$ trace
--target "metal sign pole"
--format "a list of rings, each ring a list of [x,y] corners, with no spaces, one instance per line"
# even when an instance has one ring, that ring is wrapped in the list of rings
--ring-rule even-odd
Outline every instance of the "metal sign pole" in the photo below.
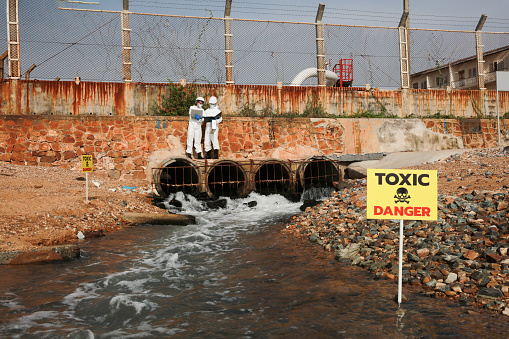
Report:
[[[499,91],[497,86],[496,94],[496,98],[497,114],[497,121],[498,139],[498,145],[500,148],[501,144],[501,136],[500,123],[500,119],[499,102]]]
[[[403,249],[403,219],[401,219],[400,222],[399,243],[399,263],[398,284],[398,305],[400,305],[402,300],[402,269]]]
[[[497,70],[496,75],[496,103],[497,117],[497,121],[498,141],[498,145],[500,148],[501,144],[501,140],[500,121],[499,100],[499,89],[501,86],[500,81],[501,83],[501,79],[499,79],[499,74],[500,74]]]
[[[88,172],[86,172],[86,200],[88,203]]]

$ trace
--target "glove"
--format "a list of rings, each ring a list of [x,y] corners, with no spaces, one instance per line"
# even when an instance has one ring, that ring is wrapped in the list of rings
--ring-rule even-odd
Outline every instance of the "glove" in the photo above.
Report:
[[[200,120],[200,115],[196,113],[195,112],[194,117],[196,120]]]

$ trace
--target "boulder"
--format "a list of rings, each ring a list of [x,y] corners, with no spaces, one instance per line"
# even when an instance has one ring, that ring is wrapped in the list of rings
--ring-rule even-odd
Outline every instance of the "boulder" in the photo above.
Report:
[[[210,209],[215,209],[226,208],[227,204],[227,200],[225,199],[217,199],[219,200],[210,201],[206,202],[207,207]]]
[[[357,243],[351,243],[345,248],[337,251],[336,253],[336,257],[338,260],[341,259],[347,259],[351,260],[356,256],[357,256],[360,250],[361,246],[361,244]]]

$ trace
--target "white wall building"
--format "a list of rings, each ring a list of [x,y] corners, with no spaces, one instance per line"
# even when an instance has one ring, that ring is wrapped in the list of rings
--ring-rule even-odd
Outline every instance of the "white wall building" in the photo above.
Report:
[[[475,55],[470,57],[455,61],[445,65],[412,74],[410,81],[413,89],[443,89],[447,88],[464,90],[471,89],[479,89],[478,82],[477,60]],[[486,89],[496,90],[496,71],[505,71],[509,70],[509,46],[505,46],[494,50],[488,51],[483,53],[484,57],[484,81]]]

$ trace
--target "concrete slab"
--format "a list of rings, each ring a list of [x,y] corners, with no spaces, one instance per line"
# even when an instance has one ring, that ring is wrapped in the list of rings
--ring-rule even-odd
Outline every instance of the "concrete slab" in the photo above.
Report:
[[[170,213],[142,213],[126,212],[121,215],[123,219],[131,223],[138,224],[178,225],[183,226],[196,223],[194,216],[188,215],[182,215]]]
[[[362,161],[379,160],[383,158],[386,154],[382,152],[375,152],[377,153],[373,153],[351,154],[343,154],[339,155],[335,154],[330,156],[331,159],[336,160],[343,162],[358,162]]]
[[[437,161],[445,159],[455,154],[460,154],[470,150],[471,149],[451,149],[447,150],[432,151],[412,152],[395,152],[389,154],[382,159],[377,161],[364,161],[355,163],[355,166],[367,168],[383,168],[387,169],[400,168],[419,165],[424,163]]]
[[[0,252],[0,264],[9,264],[13,265],[20,264],[29,264],[65,260],[69,260],[77,258],[80,256],[80,249],[78,245],[72,244],[64,244],[66,245],[48,246],[44,246],[39,248],[26,250],[27,251],[20,251]]]

